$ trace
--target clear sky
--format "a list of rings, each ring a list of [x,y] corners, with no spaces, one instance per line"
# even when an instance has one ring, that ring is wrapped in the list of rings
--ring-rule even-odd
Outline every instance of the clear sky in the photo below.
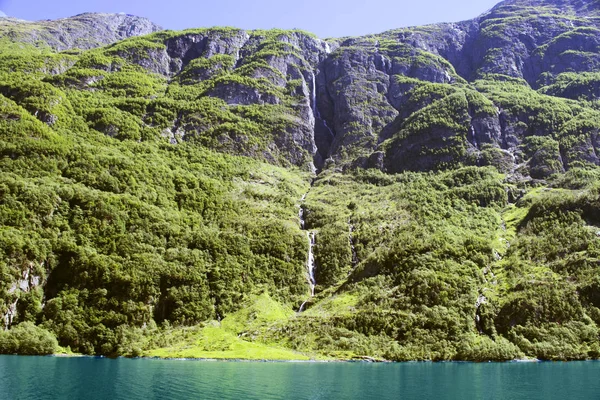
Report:
[[[376,33],[395,28],[439,22],[455,22],[475,17],[493,7],[500,0],[294,0],[215,0],[211,1],[193,0],[35,0],[0,0],[0,9],[10,16],[28,20],[55,19],[90,11],[115,13],[122,12],[146,17],[165,28],[177,30],[196,27],[233,26],[246,29],[297,28],[312,32],[323,38],[330,37],[353,36]]]

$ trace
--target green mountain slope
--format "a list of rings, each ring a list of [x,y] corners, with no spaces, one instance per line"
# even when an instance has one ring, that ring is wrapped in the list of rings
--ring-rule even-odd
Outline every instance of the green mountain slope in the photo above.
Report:
[[[592,1],[506,1],[473,21],[401,29],[367,37],[321,40],[303,31],[246,31],[228,27],[167,32],[134,17],[87,14],[62,21],[34,24],[0,19],[0,308],[6,330],[0,333],[0,353],[44,354],[61,351],[108,355],[269,359],[312,358],[418,360],[588,359],[600,357],[600,109],[598,105],[598,6]],[[54,26],[72,26],[73,36],[52,37]],[[104,27],[100,37],[86,36],[85,24]]]

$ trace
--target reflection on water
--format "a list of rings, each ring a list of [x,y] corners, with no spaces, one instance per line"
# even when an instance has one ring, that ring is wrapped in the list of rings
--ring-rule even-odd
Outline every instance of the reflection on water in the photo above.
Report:
[[[441,363],[370,364],[366,363],[283,363],[178,361],[78,358],[0,356],[0,399],[138,399],[142,400],[163,399],[432,399],[600,399],[600,362],[522,364],[516,363],[495,364]]]

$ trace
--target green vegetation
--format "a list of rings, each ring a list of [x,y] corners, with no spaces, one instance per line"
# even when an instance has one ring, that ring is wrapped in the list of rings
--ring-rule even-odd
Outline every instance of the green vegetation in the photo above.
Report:
[[[500,177],[491,169],[472,168],[428,177],[418,173],[407,173],[393,176],[371,171],[358,172],[352,175],[329,175],[320,177],[307,200],[307,223],[310,229],[317,229],[316,251],[317,259],[317,303],[297,319],[282,327],[280,333],[293,329],[288,340],[298,350],[318,350],[335,357],[360,357],[369,355],[394,360],[455,358],[467,343],[478,340],[474,334],[477,288],[483,285],[483,268],[493,260],[493,243],[499,231],[498,211],[506,204],[506,195]],[[357,263],[352,265],[351,244],[347,238],[351,228]],[[330,240],[331,236],[344,237],[346,241]],[[340,226],[337,233],[331,227]]]
[[[294,314],[291,310],[274,301],[266,293],[252,299],[238,311],[228,316],[220,322],[214,321],[203,327],[186,328],[164,331],[153,337],[145,346],[154,349],[142,354],[149,357],[174,358],[198,358],[272,360],[309,360],[307,355],[284,348],[276,343],[269,343],[256,339],[260,334],[267,331],[275,323],[293,318]]]
[[[303,31],[242,31],[231,27],[159,32],[84,51],[53,52],[48,46],[18,43],[21,31],[0,42],[0,312],[5,330],[0,331],[0,353],[47,354],[60,352],[135,357],[274,359],[474,360],[479,361],[530,358],[565,360],[600,358],[600,200],[598,76],[590,48],[559,51],[556,65],[534,74],[541,88],[512,68],[523,54],[506,54],[515,26],[526,24],[536,29],[550,20],[555,8],[526,9],[509,5],[493,10],[481,24],[481,63],[462,78],[466,66],[455,66],[443,56],[454,44],[444,39],[448,26],[409,28],[363,38],[331,41],[334,51],[328,56],[324,44]],[[583,24],[572,8],[556,24],[556,34],[530,56],[546,62],[555,48],[594,37],[597,32],[584,27],[567,29],[569,23]],[[309,230],[314,235],[315,293],[311,296],[307,267]],[[562,70],[561,57],[589,61],[590,71]],[[426,39],[443,46],[429,52],[414,44]],[[315,142],[322,159],[314,158]]]
[[[235,311],[246,296],[268,290],[282,304],[297,304],[309,291],[302,273],[307,244],[298,227],[294,205],[308,187],[308,174],[295,169],[285,170],[250,159],[220,154],[187,141],[173,147],[162,138],[164,129],[173,125],[181,111],[205,124],[204,117],[226,115],[244,135],[261,129],[244,118],[256,118],[277,128],[282,124],[271,123],[276,116],[248,106],[224,113],[222,100],[206,98],[192,102],[172,100],[165,96],[165,78],[138,71],[134,65],[120,71],[96,70],[94,63],[106,63],[96,56],[96,61],[55,76],[6,73],[0,88],[0,150],[2,155],[0,253],[0,270],[3,277],[0,313],[4,316],[10,304],[17,303],[17,316],[11,324],[34,322],[55,333],[61,345],[86,354],[133,354],[125,344],[143,326],[163,323],[183,327],[218,318]],[[26,290],[16,289],[24,273],[37,283]]]
[[[552,80],[552,83],[541,88],[540,92],[553,96],[564,97],[577,100],[578,99],[592,101],[596,100],[599,96],[600,80],[600,73],[594,72],[586,72],[582,73],[561,73]]]
[[[58,344],[56,339],[51,333],[44,329],[37,326],[30,322],[24,322],[5,332],[0,331],[0,354],[44,355],[53,354],[58,351]]]

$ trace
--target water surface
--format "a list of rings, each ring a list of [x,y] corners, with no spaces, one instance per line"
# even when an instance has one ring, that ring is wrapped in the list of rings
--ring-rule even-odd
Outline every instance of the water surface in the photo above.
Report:
[[[546,363],[486,363],[482,364],[460,363],[412,363],[390,364],[346,363],[289,363],[174,361],[139,359],[116,359],[0,356],[0,399],[133,399],[148,400],[157,399],[406,399],[600,399],[600,362]]]

